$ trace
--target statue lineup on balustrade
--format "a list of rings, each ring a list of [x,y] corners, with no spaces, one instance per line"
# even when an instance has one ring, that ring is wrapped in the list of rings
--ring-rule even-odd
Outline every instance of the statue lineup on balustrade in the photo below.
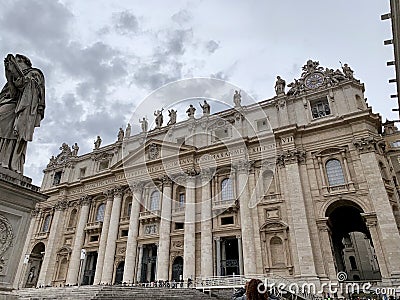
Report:
[[[44,117],[45,105],[45,81],[43,73],[39,69],[33,68],[29,58],[20,54],[8,54],[4,61],[6,83],[0,93],[0,163],[2,167],[12,170],[23,175],[23,170],[28,142],[32,141],[35,128],[40,126],[41,121]]]

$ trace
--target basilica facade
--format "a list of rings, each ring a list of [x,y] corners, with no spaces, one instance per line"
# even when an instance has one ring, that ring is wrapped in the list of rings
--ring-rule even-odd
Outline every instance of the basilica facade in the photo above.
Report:
[[[320,283],[337,280],[337,272],[345,272],[350,280],[373,280],[392,285],[400,283],[400,233],[399,198],[391,161],[387,159],[385,143],[381,135],[382,121],[367,104],[364,97],[364,85],[353,77],[353,72],[346,64],[341,71],[323,68],[310,59],[304,66],[300,77],[288,85],[279,77],[275,86],[276,97],[247,105],[241,103],[240,92],[236,91],[231,108],[212,114],[203,107],[203,116],[196,118],[189,107],[187,120],[162,125],[160,118],[150,131],[144,118],[141,133],[120,135],[115,143],[103,146],[99,140],[91,153],[78,155],[78,150],[63,144],[58,155],[53,157],[45,170],[41,191],[49,197],[47,201],[38,204],[32,216],[29,232],[19,270],[20,287],[108,284],[148,282],[159,280],[182,280],[232,275],[275,274],[290,279]]]

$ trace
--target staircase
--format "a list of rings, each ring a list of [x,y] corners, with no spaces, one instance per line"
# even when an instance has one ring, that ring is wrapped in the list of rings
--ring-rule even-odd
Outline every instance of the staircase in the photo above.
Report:
[[[83,286],[81,287],[69,287],[53,288],[31,289],[24,289],[17,291],[18,299],[23,300],[51,300],[55,299],[72,300],[103,300],[118,300],[123,299],[146,300],[159,300],[164,299],[169,300],[206,299],[211,300],[211,297],[195,289],[179,288],[178,289],[149,287],[136,287],[114,286]],[[216,299],[230,299],[217,297]]]

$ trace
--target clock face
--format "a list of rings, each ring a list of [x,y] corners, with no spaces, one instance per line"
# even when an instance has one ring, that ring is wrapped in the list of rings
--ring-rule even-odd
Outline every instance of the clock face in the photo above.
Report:
[[[309,75],[305,78],[305,85],[309,88],[314,89],[319,87],[323,84],[324,80],[323,74],[315,72]]]

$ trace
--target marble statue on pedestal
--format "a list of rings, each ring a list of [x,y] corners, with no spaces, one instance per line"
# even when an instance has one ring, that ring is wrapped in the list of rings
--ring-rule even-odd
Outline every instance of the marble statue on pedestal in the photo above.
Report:
[[[241,96],[240,91],[235,90],[235,92],[233,98],[234,103],[235,107],[240,107],[241,105]]]
[[[157,110],[154,112],[154,116],[156,117],[155,121],[156,125],[156,128],[160,129],[162,127],[163,121],[163,116],[162,111],[163,113],[163,107],[161,110]],[[143,132],[145,132],[144,130]]]
[[[141,126],[142,132],[147,132],[148,130],[148,122],[146,118],[144,116],[142,120],[139,120],[139,123],[141,123]]]
[[[200,102],[200,107],[201,107],[203,111],[203,115],[209,115],[210,113],[210,105],[206,102],[208,101],[204,100],[204,104],[202,105]]]
[[[284,79],[283,79],[279,76],[277,76],[277,79],[275,85],[275,89],[276,95],[280,95],[285,93],[285,89],[286,83]]]
[[[172,109],[168,111],[169,113],[170,120],[168,121],[167,125],[171,125],[176,124],[177,114],[177,110]]]
[[[187,113],[189,118],[194,118],[195,113],[196,109],[191,103],[190,105],[186,112]]]
[[[19,54],[16,55],[8,54],[4,61],[5,69],[6,83],[0,93],[0,165],[5,168],[15,171],[23,175],[23,170],[27,146],[27,142],[32,141],[35,128],[40,126],[40,123],[44,116],[45,104],[45,81],[43,73],[38,69],[32,67],[31,61],[26,56]]]

